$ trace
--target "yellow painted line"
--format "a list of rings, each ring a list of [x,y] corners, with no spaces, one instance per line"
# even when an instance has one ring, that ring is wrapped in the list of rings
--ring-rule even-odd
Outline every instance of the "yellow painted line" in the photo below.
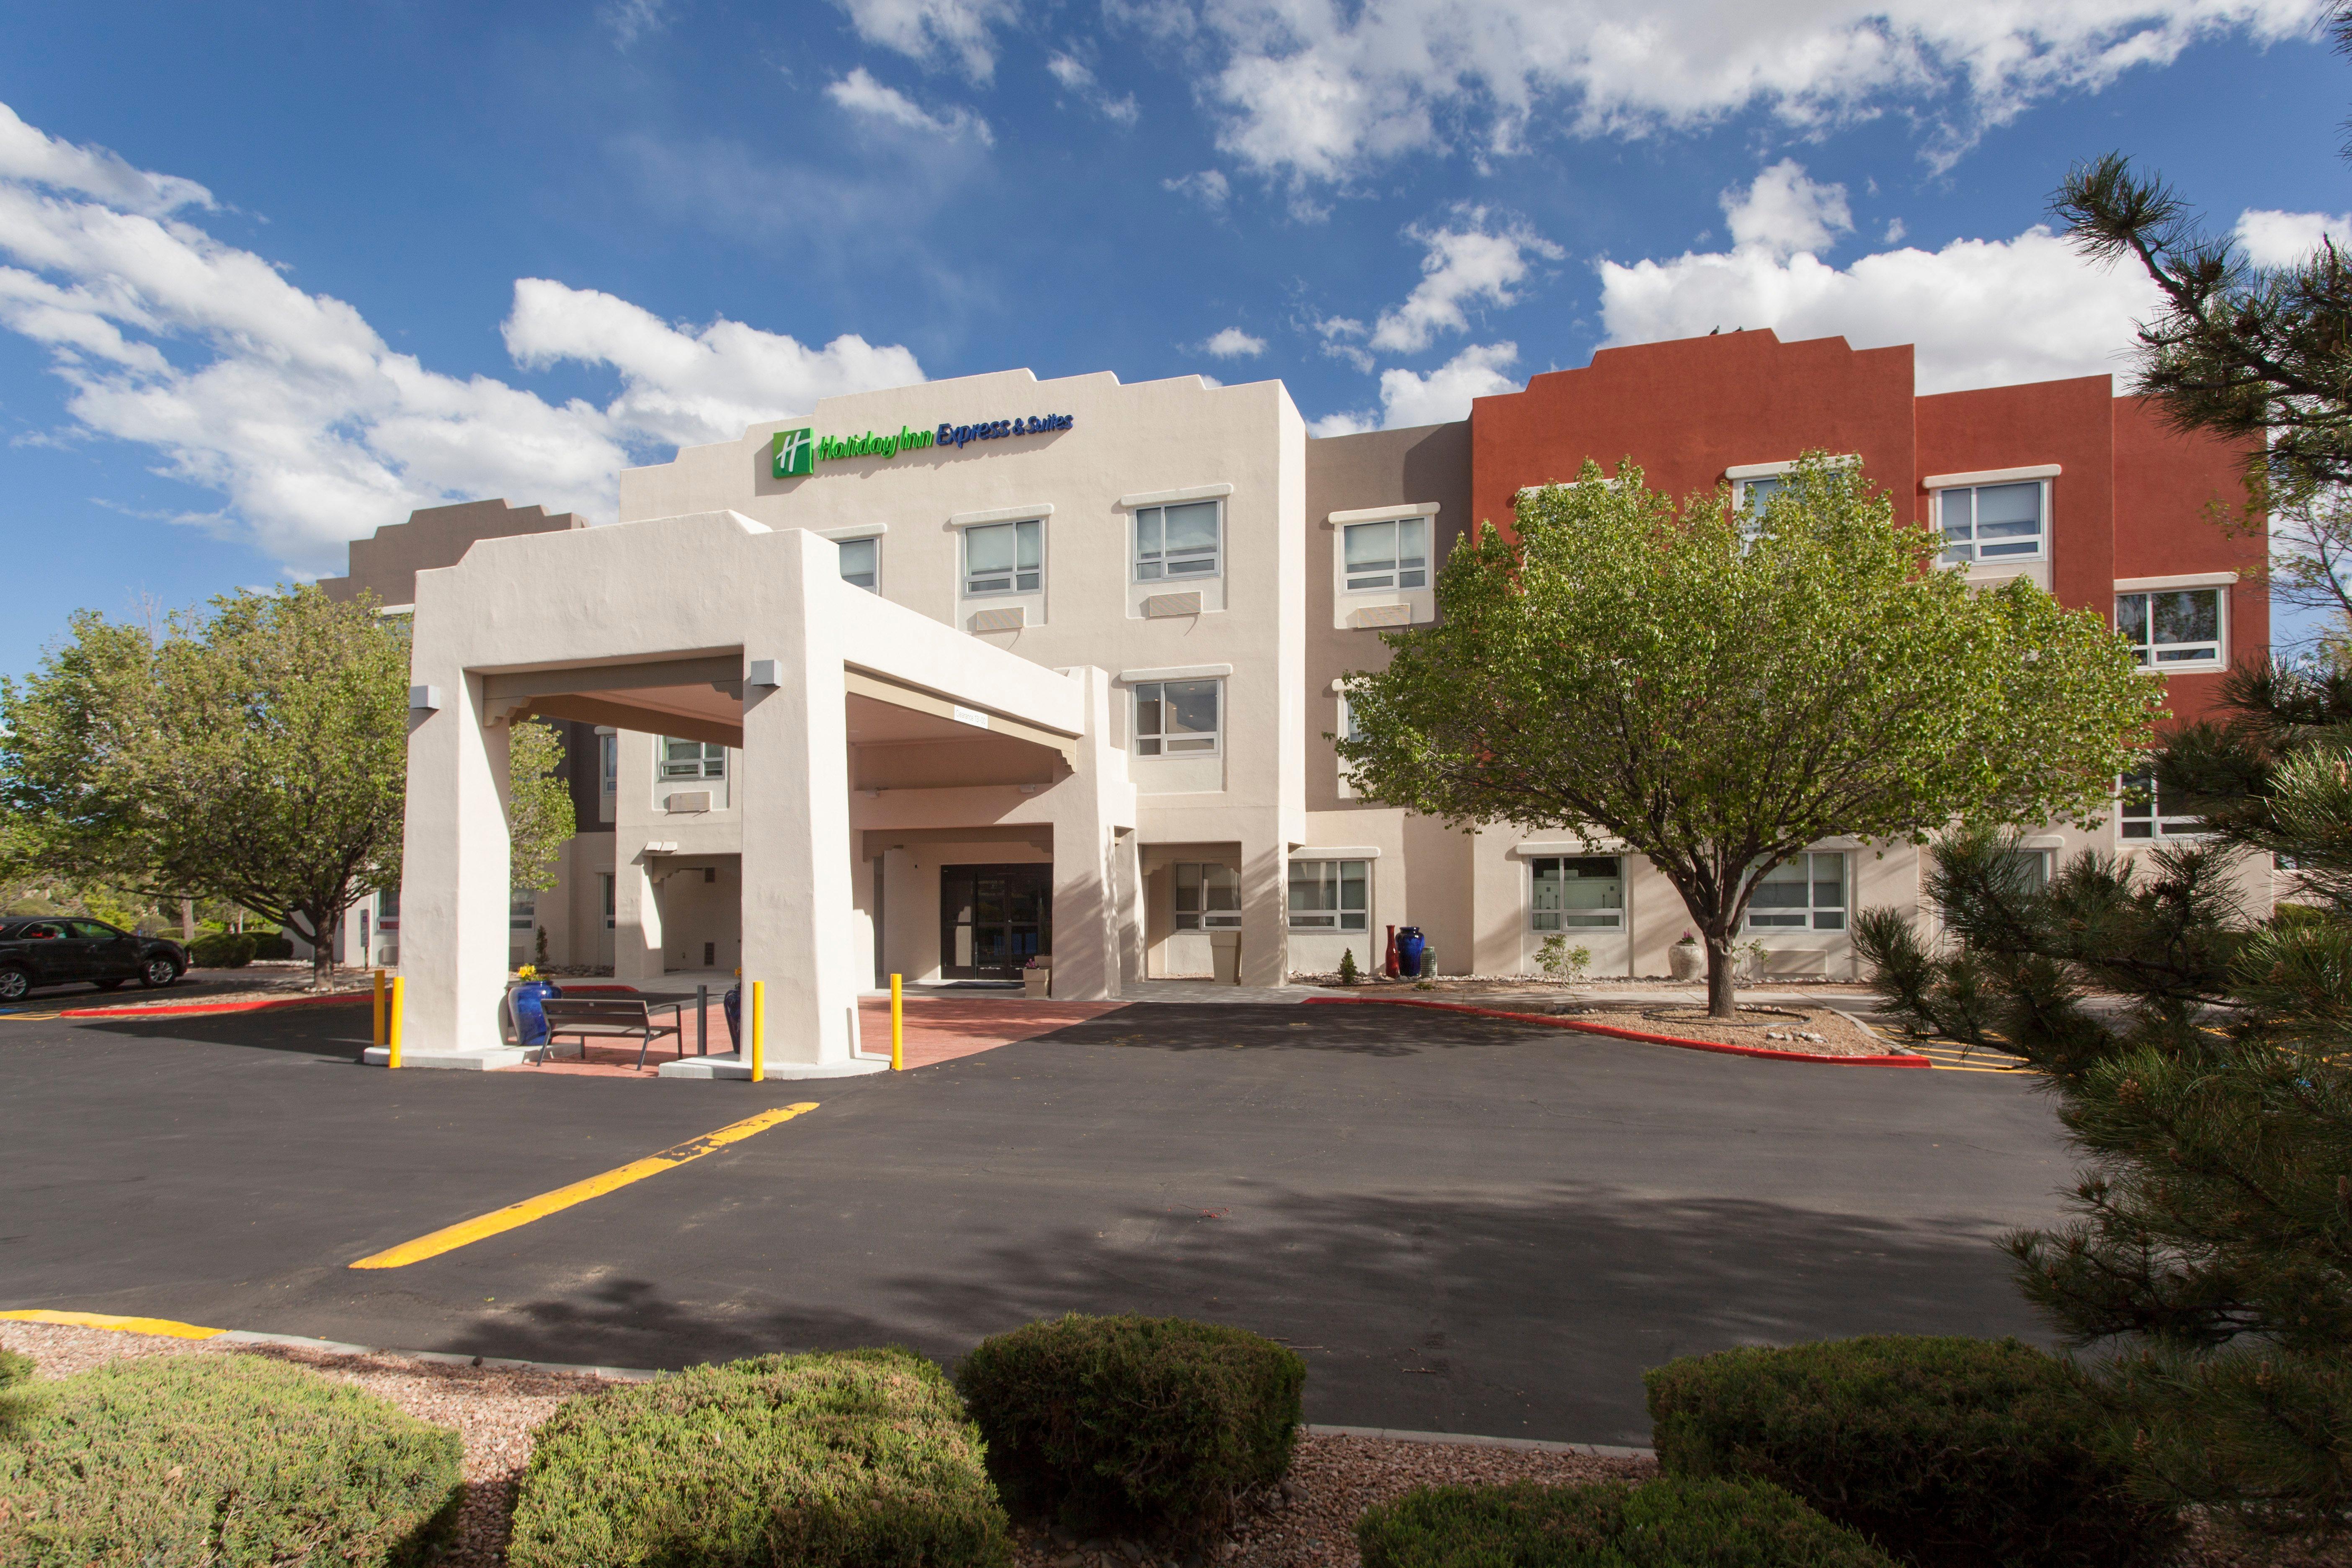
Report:
[[[220,1334],[225,1331],[160,1319],[44,1310],[0,1310],[0,1320],[48,1323],[204,1341]]]
[[[393,1268],[414,1264],[524,1225],[696,1159],[817,1108],[817,1102],[803,1102],[767,1110],[637,1161],[520,1203],[457,1224],[351,1263],[350,1268]]]

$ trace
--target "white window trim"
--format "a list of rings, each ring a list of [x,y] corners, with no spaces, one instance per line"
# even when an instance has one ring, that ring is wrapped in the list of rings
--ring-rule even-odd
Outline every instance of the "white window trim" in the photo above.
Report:
[[[2153,778],[2152,774],[2119,776],[2116,796],[2115,838],[2117,843],[2125,846],[2177,840],[2207,838],[2212,837],[2210,829],[2167,831],[2164,825],[2168,822],[2202,822],[2201,818],[2188,816],[2165,817],[2153,815],[2161,804],[2153,792]],[[2152,832],[2147,837],[2126,836],[2124,831],[2124,789],[2130,777],[2146,776],[2151,779],[2150,816],[2135,819],[2148,822]]]
[[[1227,520],[1227,509],[1221,497],[1195,498],[1216,502],[1217,510],[1213,571],[1169,574],[1164,557],[1165,523],[1164,511],[1168,505],[1190,503],[1167,502],[1132,508],[1127,532],[1129,579],[1131,585],[1150,587],[1156,592],[1182,592],[1187,584],[1222,582],[1227,559],[1224,524]],[[1140,541],[1137,531],[1140,525],[1140,510],[1158,510],[1163,513],[1161,521],[1163,549],[1160,576],[1150,578],[1141,576]]]
[[[1723,478],[1737,486],[1741,481],[1753,479],[1782,477],[1797,469],[1804,459],[1789,459],[1773,462],[1727,466],[1723,471]],[[1820,460],[1831,467],[1854,467],[1861,465],[1862,459],[1859,454],[1827,455]]]
[[[1132,510],[1206,500],[1225,500],[1234,493],[1235,488],[1231,482],[1211,484],[1149,492],[1140,492],[1121,497],[1114,505],[1117,510]]]
[[[1129,685],[1175,680],[1222,679],[1234,675],[1234,668],[1230,663],[1185,667],[1170,667],[1123,670],[1113,678],[1116,683]]]
[[[1009,521],[1043,521],[1053,515],[1055,509],[1052,503],[1039,503],[1032,505],[953,514],[943,526],[946,531],[958,531],[968,527]]]
[[[1377,858],[1377,851],[1328,850],[1320,847],[1308,847],[1292,850],[1285,861],[1285,928],[1298,934],[1351,936],[1369,935],[1373,924],[1375,871],[1370,862]],[[1290,867],[1295,863],[1338,864],[1351,860],[1365,862],[1365,908],[1358,912],[1340,910],[1304,911],[1311,917],[1328,917],[1333,923],[1303,925],[1297,923],[1298,912],[1292,910],[1287,902]],[[1365,923],[1360,927],[1348,927],[1339,923],[1347,913],[1360,913]]]
[[[2137,666],[2136,673],[2148,677],[2178,673],[2210,673],[2229,668],[2231,623],[2231,595],[2225,584],[2181,584],[2167,589],[2117,588],[2116,595],[2177,591],[2214,591],[2217,597],[2217,637],[2213,657],[2194,661],[2154,662],[2154,643],[2149,644],[2151,661]],[[2196,645],[2164,645],[2177,647]]]
[[[1553,850],[1541,855],[1526,857],[1524,905],[1528,933],[1546,938],[1556,935],[1569,938],[1581,932],[1623,932],[1629,929],[1626,901],[1631,889],[1632,875],[1628,854],[1585,850],[1571,852]],[[1619,863],[1620,906],[1615,910],[1539,911],[1535,908],[1536,860],[1541,858],[1614,859]],[[1570,913],[1614,915],[1614,923],[1608,925],[1562,925],[1556,929],[1540,928],[1534,922],[1538,912],[1565,916]]]
[[[1379,859],[1382,852],[1378,846],[1348,846],[1299,845],[1290,847],[1288,858],[1315,860],[1332,859]]]
[[[882,595],[884,573],[883,557],[877,544],[875,556],[875,584],[869,588],[861,587],[861,591],[869,592],[878,596]],[[868,540],[880,541],[883,531],[878,528],[869,531],[856,531],[835,540],[836,545],[851,542],[861,542]],[[1041,544],[1041,583],[1042,579],[1042,548]]]
[[[958,600],[1001,602],[1043,597],[1047,569],[1045,560],[1048,548],[1047,507],[1045,514],[1030,509],[1012,509],[1000,515],[988,513],[963,514],[963,520],[951,525],[959,536],[955,543]],[[1014,524],[1030,521],[1038,523],[1038,584],[1033,588],[1018,587],[1018,563],[1011,574],[1014,585],[1000,590],[971,591],[968,533],[972,528]]]
[[[1222,757],[1229,713],[1224,677],[1188,676],[1161,678],[1135,684],[1164,684],[1176,680],[1210,680],[1217,685],[1218,728],[1207,737],[1214,742],[1210,748],[1171,752],[1166,746],[1171,733],[1164,729],[1152,738],[1141,735],[1135,695],[1131,691],[1129,701],[1129,754],[1137,763],[1185,763]],[[1145,753],[1140,747],[1145,739],[1160,740],[1162,748],[1155,752]],[[1181,737],[1192,741],[1202,738],[1198,732],[1188,732]]]
[[[2116,595],[2211,587],[2230,587],[2239,581],[2241,574],[2235,571],[2216,572],[2120,579],[2115,580],[2114,591]]]
[[[888,524],[885,522],[875,522],[819,531],[815,531],[818,537],[837,542],[883,536],[888,531]]]
[[[1435,561],[1436,531],[1434,515],[1424,517],[1419,512],[1405,512],[1393,517],[1351,519],[1337,527],[1335,543],[1338,571],[1338,590],[1341,597],[1383,594],[1393,600],[1396,595],[1433,593],[1437,568]],[[1424,521],[1426,525],[1422,572],[1425,581],[1418,586],[1403,586],[1399,582],[1404,572],[1400,563],[1388,568],[1389,583],[1359,588],[1349,585],[1351,570],[1347,563],[1345,533],[1349,528],[1385,522],[1401,523],[1407,521]],[[1392,563],[1401,561],[1402,546],[1397,555],[1391,557]]]
[[[1806,879],[1807,902],[1803,909],[1803,922],[1797,925],[1757,925],[1752,898],[1741,919],[1743,934],[1841,938],[1851,936],[1857,893],[1855,867],[1852,854],[1846,850],[1809,847],[1789,857],[1782,864],[1783,868],[1801,856],[1807,858]],[[1843,902],[1838,906],[1822,906],[1812,902],[1814,880],[1809,858],[1812,855],[1834,855],[1841,860],[1841,888]],[[1817,926],[1814,916],[1833,907],[1842,917],[1842,923],[1833,929]]]
[[[2061,476],[2063,469],[2060,464],[2045,464],[1928,476],[1920,480],[1920,489],[1930,491],[1951,488],[1972,488],[1979,485],[2022,481],[2033,479],[2049,480]]]
[[[1407,520],[1425,516],[1434,521],[1441,509],[1441,502],[1428,501],[1352,510],[1335,511],[1326,516],[1322,527],[1335,529],[1357,523]]]

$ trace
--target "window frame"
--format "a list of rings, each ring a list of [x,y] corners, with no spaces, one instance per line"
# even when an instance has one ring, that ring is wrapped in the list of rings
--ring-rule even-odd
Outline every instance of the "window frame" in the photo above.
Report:
[[[1625,931],[1628,879],[1625,857],[1617,855],[1559,855],[1528,856],[1526,900],[1527,930],[1537,936],[1566,935],[1588,931]],[[1542,869],[1548,866],[1565,866],[1568,862],[1614,862],[1617,904],[1612,908],[1572,910],[1563,900],[1559,909],[1548,910],[1541,907]],[[1559,882],[1564,895],[1567,878]],[[1557,923],[1543,923],[1548,915]]]
[[[654,755],[656,784],[664,786],[727,781],[729,774],[727,761],[728,749],[724,744],[664,735],[657,738]],[[673,772],[674,768],[684,765],[683,760],[673,760],[668,753],[672,745],[691,745],[700,749],[693,763],[698,771],[691,773]],[[715,763],[717,772],[710,771]]]
[[[882,566],[882,535],[868,534],[863,536],[835,541],[836,549],[841,554],[840,565],[842,580],[851,585],[879,595]],[[849,573],[846,552],[854,547],[860,547],[872,551],[871,570],[866,574],[872,580],[868,582],[860,582]]]
[[[1130,742],[1135,757],[1181,761],[1222,755],[1224,710],[1223,676],[1183,679],[1137,682],[1131,689]],[[1175,735],[1186,745],[1183,751],[1171,751],[1167,744],[1172,735],[1166,729],[1166,689],[1172,686],[1206,687],[1213,690],[1216,711],[1216,728],[1209,731],[1181,731]],[[1143,708],[1147,700],[1160,708],[1154,730],[1145,731]],[[1192,743],[1205,739],[1205,745]]]
[[[1416,593],[1430,592],[1435,528],[1433,516],[1419,515],[1338,524],[1338,555],[1340,595]],[[1349,536],[1359,530],[1383,529],[1391,530],[1391,548],[1386,567],[1356,568],[1349,563]],[[1403,529],[1408,523],[1419,527],[1422,535],[1418,567],[1409,574],[1404,564]],[[1409,574],[1418,575],[1419,581],[1409,583],[1403,580]],[[1379,574],[1376,581],[1369,574]]]
[[[510,889],[509,919],[510,934],[532,932],[537,927],[536,910],[538,893],[536,889]]]
[[[1742,918],[1742,932],[1753,934],[1842,933],[1850,931],[1853,896],[1853,879],[1850,856],[1843,850],[1807,850],[1799,852],[1758,879]],[[1755,896],[1768,879],[1802,861],[1805,865],[1806,903],[1802,906],[1773,905],[1765,923],[1759,923]],[[1839,901],[1832,906],[1818,901],[1822,881],[1817,862],[1832,859],[1838,866]],[[1779,916],[1797,915],[1793,923]],[[1825,923],[1825,917],[1834,916],[1833,921]]]
[[[2152,771],[2121,775],[2117,783],[2116,835],[2119,842],[2150,843],[2212,837],[2200,817],[2184,815],[2168,816],[2160,814],[2161,793]],[[2134,785],[2144,782],[2147,787],[2146,814],[2138,815],[2132,813]],[[2135,832],[2131,829],[2139,823],[2147,826],[2146,832]]]
[[[1223,542],[1224,502],[1222,498],[1201,498],[1190,500],[1163,502],[1133,508],[1129,532],[1130,581],[1138,584],[1150,584],[1163,587],[1222,578],[1224,557]],[[1214,542],[1209,548],[1206,570],[1169,571],[1171,564],[1166,544],[1165,514],[1170,509],[1208,506],[1214,510]],[[1145,560],[1144,531],[1147,516],[1159,530],[1159,548],[1150,561]],[[1186,552],[1183,563],[1189,565],[1199,559],[1197,546]]]
[[[960,596],[966,599],[1005,598],[1043,593],[1045,521],[1043,517],[965,524],[959,531]],[[1012,530],[1014,542],[1013,563],[1009,569],[992,569],[982,575],[992,580],[1002,575],[1006,581],[1003,587],[975,587],[975,574],[971,563],[971,544],[976,535],[1002,529]],[[1020,530],[1030,529],[1035,542],[1035,565],[1025,569],[1021,565]],[[1022,580],[1025,572],[1035,579],[1024,585]]]
[[[2211,672],[2227,668],[2230,626],[2228,585],[2203,584],[2169,588],[2137,589],[2115,593],[2116,608],[2112,621],[2119,634],[2127,637],[2141,673]],[[2155,598],[2167,594],[2213,595],[2215,638],[2195,642],[2158,643],[2154,640]],[[2141,628],[2146,637],[2137,637],[2122,624],[2122,605],[2130,598],[2142,601]],[[2156,655],[2163,648],[2210,649],[2210,653],[2197,658],[2159,661]]]
[[[1972,483],[1935,487],[1927,491],[1930,499],[1929,528],[1947,540],[1939,559],[1945,566],[1970,570],[2045,562],[2051,559],[2051,545],[2054,530],[2053,479],[2049,477],[1982,479]],[[2025,486],[2038,486],[2038,522],[2032,549],[2025,553],[2008,549],[2008,541],[2001,547],[2006,552],[1996,556],[1985,557],[1978,530],[1976,491]],[[1944,528],[1944,498],[1964,491],[1971,494],[1969,536],[1964,546],[1956,546]],[[1957,558],[1954,551],[1965,547],[1970,553]]]
[[[1299,854],[1288,858],[1285,885],[1285,907],[1287,930],[1295,932],[1333,934],[1368,933],[1370,927],[1370,902],[1373,861],[1370,859]],[[1301,910],[1291,901],[1291,890],[1299,884],[1296,870],[1302,866],[1339,868],[1335,876],[1317,879],[1318,889],[1328,889],[1338,900],[1328,908]],[[1360,894],[1360,906],[1350,910],[1345,902],[1350,881],[1346,870],[1350,867],[1359,868],[1353,882]],[[1356,923],[1348,923],[1352,915]]]
[[[1238,869],[1220,862],[1171,862],[1171,931],[1178,933],[1200,934],[1212,931],[1240,929],[1242,921]],[[1208,874],[1212,869],[1223,874],[1218,881],[1221,888],[1225,879],[1230,879],[1234,901],[1230,909],[1211,909],[1208,903],[1212,879]],[[1196,873],[1195,889],[1201,907],[1188,911],[1181,906],[1185,889],[1183,873],[1189,869]]]

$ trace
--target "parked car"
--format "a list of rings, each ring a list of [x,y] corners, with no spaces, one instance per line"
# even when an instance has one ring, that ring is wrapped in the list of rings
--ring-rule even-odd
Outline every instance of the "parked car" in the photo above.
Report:
[[[37,987],[85,983],[110,991],[133,979],[148,988],[172,985],[188,967],[187,952],[176,942],[129,933],[100,921],[79,917],[34,917],[0,921],[0,1004],[19,999]]]

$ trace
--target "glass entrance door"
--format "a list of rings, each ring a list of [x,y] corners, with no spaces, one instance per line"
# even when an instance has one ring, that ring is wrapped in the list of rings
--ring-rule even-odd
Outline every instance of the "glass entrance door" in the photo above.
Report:
[[[1051,952],[1050,864],[992,866],[950,866],[941,868],[941,973],[947,979],[1017,979],[1030,957]]]

